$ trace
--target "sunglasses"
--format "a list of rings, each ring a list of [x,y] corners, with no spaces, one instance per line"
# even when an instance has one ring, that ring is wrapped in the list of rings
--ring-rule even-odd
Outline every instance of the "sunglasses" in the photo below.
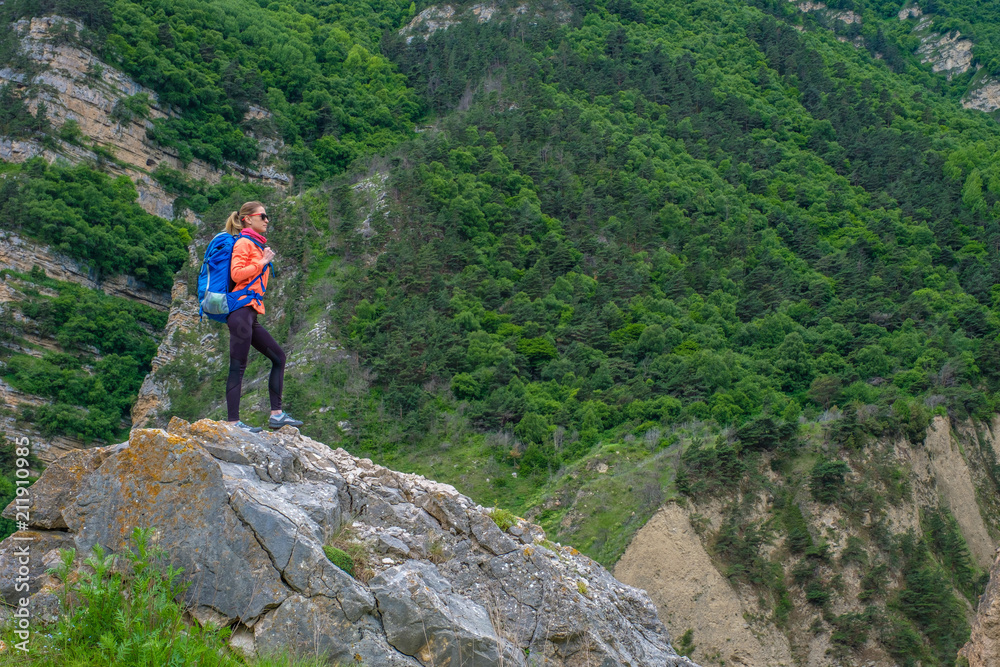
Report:
[[[269,218],[267,214],[265,213],[257,213],[259,214],[254,214],[247,216],[244,217],[246,218],[250,218],[260,215],[265,222],[269,222]]]

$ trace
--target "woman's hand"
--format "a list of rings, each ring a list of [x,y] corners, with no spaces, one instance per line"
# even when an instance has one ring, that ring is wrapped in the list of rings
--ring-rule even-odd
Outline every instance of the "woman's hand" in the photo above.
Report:
[[[263,254],[263,259],[265,264],[270,263],[274,259],[275,255],[274,251],[269,247],[265,247]]]

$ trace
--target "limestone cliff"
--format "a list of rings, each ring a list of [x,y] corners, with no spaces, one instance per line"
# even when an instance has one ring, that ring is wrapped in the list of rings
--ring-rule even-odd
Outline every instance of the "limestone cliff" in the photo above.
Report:
[[[931,64],[932,71],[945,73],[948,79],[967,72],[972,68],[974,43],[957,31],[944,34],[933,31],[933,16],[925,15],[918,5],[907,5],[898,12],[897,17],[900,21],[916,20],[911,32],[919,38],[921,43],[916,52],[923,63]],[[978,72],[970,83],[961,103],[966,108],[989,112],[1000,108],[1000,84],[994,78]]]
[[[962,105],[966,108],[975,109],[986,112],[990,112],[1000,109],[1000,81],[989,77],[985,77],[974,84],[962,99]]]
[[[102,62],[86,48],[67,41],[54,39],[51,34],[56,26],[69,25],[80,31],[83,25],[55,15],[17,22],[13,27],[21,36],[22,52],[43,68],[33,81],[24,73],[5,68],[0,70],[0,82],[24,86],[30,83],[41,84],[41,91],[27,102],[33,111],[44,101],[52,125],[58,129],[68,120],[76,120],[84,137],[97,144],[111,149],[117,159],[127,166],[108,165],[113,172],[127,174],[136,185],[140,204],[149,212],[165,218],[173,218],[173,198],[148,173],[160,163],[211,183],[218,182],[222,172],[195,159],[186,166],[175,156],[146,138],[146,129],[156,117],[163,117],[167,114],[155,105],[156,96],[120,71]],[[33,140],[8,140],[0,141],[0,159],[17,162],[39,155],[51,161],[61,155],[73,162],[96,160],[96,154],[87,148],[56,139],[58,150],[54,151]],[[112,119],[111,112],[121,99],[145,92],[154,103],[148,119],[139,118],[120,122]]]
[[[490,3],[478,3],[470,6],[457,8],[449,4],[433,5],[422,11],[400,30],[399,34],[405,37],[408,45],[416,38],[426,40],[437,31],[447,29],[464,21],[474,21],[478,23],[485,23],[490,21],[516,19],[525,15],[530,11],[527,3],[517,3],[494,2]],[[552,3],[555,18],[563,24],[573,16],[569,5],[557,1]]]
[[[921,43],[916,52],[922,63],[931,64],[932,71],[944,73],[948,79],[968,71],[972,65],[973,53],[973,42],[962,37],[961,33],[955,31],[945,34],[936,33],[929,30],[932,24],[930,19],[925,17],[913,31],[920,36]]]
[[[645,593],[615,580],[605,569],[573,549],[549,542],[540,528],[524,521],[501,522],[450,486],[383,468],[302,436],[295,428],[255,435],[205,419],[193,424],[174,418],[166,430],[135,430],[126,444],[69,453],[52,464],[32,489],[29,528],[0,543],[0,567],[11,568],[16,537],[32,538],[31,604],[38,619],[50,619],[61,582],[43,572],[55,549],[75,546],[78,564],[97,544],[116,552],[126,547],[124,536],[137,526],[154,527],[156,542],[171,547],[171,558],[191,583],[184,600],[194,618],[235,626],[234,643],[249,655],[286,647],[301,653],[323,653],[332,661],[359,661],[373,665],[593,665],[694,666],[672,650],[666,630]],[[364,552],[352,575],[332,564],[322,548],[347,530]],[[15,577],[2,572],[0,593],[10,601]],[[13,516],[13,503],[3,514]]]
[[[127,174],[135,183],[139,193],[139,201],[147,211],[165,218],[173,218],[173,198],[149,173],[160,164],[182,171],[192,178],[210,184],[218,182],[224,172],[197,159],[185,164],[176,153],[157,144],[148,138],[146,132],[153,120],[173,115],[173,111],[158,104],[156,94],[140,85],[122,72],[102,61],[86,48],[65,37],[65,26],[82,31],[82,24],[59,16],[48,16],[16,22],[13,27],[21,36],[22,52],[43,68],[32,80],[24,73],[5,68],[0,69],[0,84],[9,83],[24,86],[30,83],[39,86],[40,92],[29,99],[29,108],[35,110],[40,102],[45,103],[50,121],[56,129],[70,119],[77,122],[84,137],[95,144],[111,149],[115,157],[122,165],[112,164],[108,166],[112,171]],[[97,159],[90,149],[56,139],[58,151],[46,148],[38,142],[3,139],[0,143],[0,158],[9,161],[21,161],[40,154],[50,160],[60,155],[74,162]],[[268,164],[281,148],[280,144],[265,142],[260,168],[252,169],[232,165],[238,172],[272,186],[284,187],[291,179]],[[112,112],[122,99],[144,93],[152,102],[148,118],[115,119]],[[266,116],[266,111],[257,109],[249,113]]]

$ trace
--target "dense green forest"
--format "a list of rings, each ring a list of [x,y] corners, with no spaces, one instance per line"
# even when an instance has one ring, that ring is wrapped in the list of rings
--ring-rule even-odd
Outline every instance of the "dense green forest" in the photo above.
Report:
[[[332,401],[354,428],[342,437],[350,448],[436,476],[455,477],[480,498],[532,512],[548,530],[605,562],[614,562],[631,534],[671,491],[669,458],[678,443],[692,442],[680,459],[677,489],[695,500],[707,498],[704,484],[765,494],[802,489],[793,471],[811,459],[811,499],[881,515],[905,496],[904,471],[891,461],[876,465],[878,438],[920,438],[933,415],[983,418],[995,412],[997,381],[997,174],[998,126],[989,116],[959,108],[950,89],[902,51],[897,66],[819,30],[796,31],[814,20],[782,2],[758,9],[710,2],[666,6],[637,2],[581,5],[567,23],[550,4],[535,24],[465,21],[422,42],[387,33],[381,46],[422,96],[435,125],[392,155],[393,210],[369,242],[357,237],[356,197],[342,184],[329,187],[347,256],[378,256],[374,265],[335,261],[312,269],[339,287],[333,320],[373,373],[369,392],[323,390],[336,369],[293,383],[293,404],[304,412]],[[943,509],[929,508],[925,535],[878,533],[871,540],[886,562],[864,561],[867,613],[825,617],[836,651],[849,655],[871,637],[902,664],[950,664],[969,630],[952,585],[974,597],[984,583]],[[734,503],[712,549],[733,577],[766,590],[777,624],[788,622],[793,588],[821,610],[837,595],[850,557],[834,562],[801,526],[750,522],[746,504]],[[798,569],[791,573],[761,556],[763,545],[783,536]],[[329,208],[322,196],[290,204],[287,216]],[[861,492],[841,492],[850,466],[867,476]],[[619,472],[612,480],[592,473],[596,461],[611,461]],[[776,489],[760,471],[769,466],[787,475]],[[329,439],[339,433],[329,418],[311,429]]]
[[[3,350],[3,365],[0,369],[0,376],[15,388],[28,394],[52,399],[51,405],[19,405],[19,416],[28,423],[36,424],[44,435],[67,434],[85,439],[109,442],[127,435],[130,410],[159,342],[150,332],[163,330],[167,314],[121,297],[112,297],[76,284],[52,280],[36,267],[29,275],[4,270],[0,278],[18,287],[27,297],[0,315],[0,344]],[[62,352],[47,351],[37,356],[10,349],[23,346],[23,325],[14,317],[15,307],[17,313],[37,325],[33,333],[56,340]]]
[[[219,167],[227,160],[250,166],[258,160],[259,139],[279,139],[289,146],[284,158],[292,174],[308,182],[343,170],[355,157],[391,147],[408,133],[420,104],[401,76],[376,49],[382,30],[409,17],[412,7],[397,0],[339,3],[270,3],[241,0],[208,3],[201,0],[115,1],[15,0],[1,8],[5,23],[22,17],[55,13],[82,21],[87,29],[75,38],[158,94],[159,103],[180,113],[179,117],[157,120],[150,136],[160,144],[178,150],[183,160],[197,157]],[[268,118],[249,113],[254,106],[272,112]]]
[[[22,164],[4,164],[0,170],[0,212],[5,228],[38,240],[67,256],[81,260],[99,278],[126,273],[136,276],[152,289],[169,290],[175,273],[187,257],[187,246],[191,239],[189,229],[181,222],[170,223],[144,211],[138,203],[136,187],[126,175],[114,178],[90,165],[50,165],[39,157]]]
[[[323,323],[355,357],[351,363],[323,357],[286,380],[287,409],[308,418],[304,433],[377,461],[455,483],[478,501],[529,514],[552,534],[608,565],[619,557],[633,534],[667,498],[725,501],[725,521],[707,543],[730,577],[759,589],[777,625],[817,609],[841,657],[873,641],[902,664],[946,665],[969,634],[961,595],[972,603],[984,583],[948,510],[925,507],[920,534],[888,532],[886,513],[909,497],[907,473],[884,449],[892,438],[919,443],[932,417],[986,419],[1000,404],[1000,124],[957,103],[972,79],[1000,68],[993,27],[972,2],[921,4],[940,30],[958,29],[976,41],[975,59],[984,69],[948,79],[914,57],[913,21],[897,21],[898,3],[840,0],[828,6],[860,13],[861,23],[834,23],[784,2],[587,0],[498,3],[491,20],[478,20],[461,4],[447,30],[399,32],[430,3],[370,2],[15,0],[1,8],[6,21],[58,10],[87,26],[76,38],[156,92],[178,115],[150,130],[155,141],[215,164],[256,162],[260,139],[280,138],[295,185],[290,192],[265,191],[229,179],[212,188],[163,169],[155,175],[207,222],[201,229],[143,218],[129,184],[88,166],[7,165],[0,196],[4,222],[110,273],[126,271],[165,289],[194,235],[197,252],[242,199],[262,198],[277,219],[269,238],[288,267],[284,315],[267,326],[293,348],[309,328]],[[121,389],[105,401],[86,404],[95,426],[66,407],[53,429],[107,439],[130,403],[156,346],[134,328],[148,317],[51,284],[60,296],[34,295],[21,312],[56,328],[80,315],[56,305],[61,299],[103,309],[125,341],[81,331],[66,346],[98,346],[104,365],[84,372],[72,354],[5,358],[4,379],[63,405],[118,376]],[[175,383],[172,410],[183,418],[222,417],[220,374],[183,353],[160,374]],[[834,559],[799,507],[808,502],[839,507],[860,537]],[[34,137],[48,129],[9,87],[0,117],[8,132]],[[861,568],[864,614],[830,613],[847,567]],[[770,498],[768,520],[751,518],[757,497]],[[764,545],[778,541],[789,565],[764,556]],[[983,458],[995,485],[997,461]],[[372,215],[371,196],[385,206]]]

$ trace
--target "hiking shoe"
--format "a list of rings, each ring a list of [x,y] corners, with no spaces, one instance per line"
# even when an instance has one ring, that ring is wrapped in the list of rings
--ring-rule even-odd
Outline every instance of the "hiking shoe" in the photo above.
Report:
[[[268,424],[269,428],[274,429],[279,429],[285,426],[301,427],[304,422],[294,419],[284,411],[277,415],[272,415],[269,417]]]
[[[252,426],[241,421],[237,421],[233,426],[252,433],[260,433],[263,429],[259,427]]]

